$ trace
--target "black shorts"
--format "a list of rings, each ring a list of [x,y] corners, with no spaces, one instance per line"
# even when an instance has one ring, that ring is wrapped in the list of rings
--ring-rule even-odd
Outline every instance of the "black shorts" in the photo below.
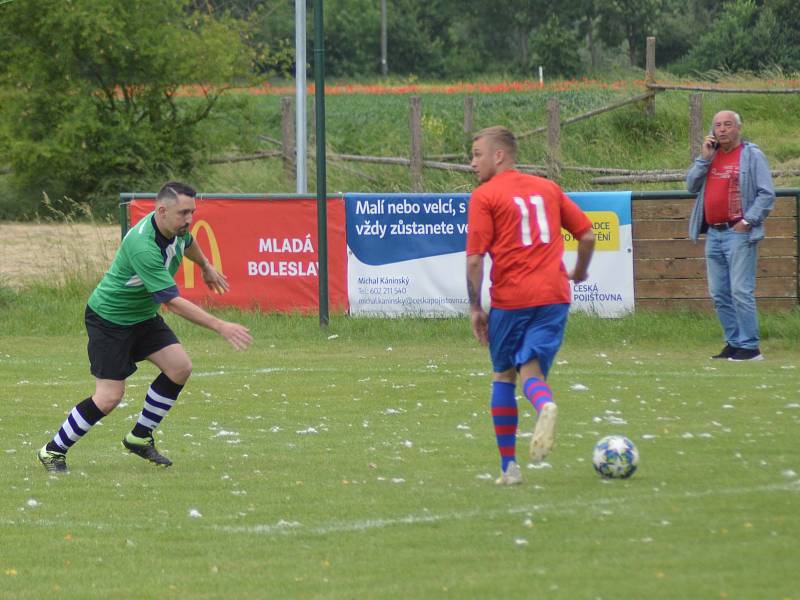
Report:
[[[134,325],[128,326],[117,325],[104,319],[87,306],[85,312],[85,323],[88,335],[88,353],[92,375],[101,379],[124,380],[137,370],[136,363],[167,346],[178,343],[179,340],[160,315]]]

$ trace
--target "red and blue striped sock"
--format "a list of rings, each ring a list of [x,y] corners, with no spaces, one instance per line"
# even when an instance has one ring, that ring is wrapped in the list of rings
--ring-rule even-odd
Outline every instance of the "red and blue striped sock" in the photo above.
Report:
[[[493,423],[498,447],[501,458],[501,467],[504,472],[511,461],[516,461],[515,452],[515,447],[518,418],[518,411],[515,396],[515,385],[510,383],[494,381],[492,385],[491,407]]]
[[[548,384],[543,380],[536,377],[531,377],[524,382],[523,387],[524,394],[532,404],[538,415],[545,404],[553,402],[552,395],[552,391]]]

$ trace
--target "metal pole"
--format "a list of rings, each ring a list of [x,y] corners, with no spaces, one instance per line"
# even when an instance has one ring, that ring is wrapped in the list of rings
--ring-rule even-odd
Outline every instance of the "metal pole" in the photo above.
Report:
[[[314,35],[315,39],[314,60],[315,89],[316,133],[316,185],[318,236],[319,277],[319,319],[321,328],[327,326],[329,321],[328,304],[328,259],[327,236],[327,208],[325,134],[325,75],[324,66],[325,60],[323,18],[323,0],[314,0]]]
[[[296,124],[296,193],[301,194],[307,193],[307,160],[308,152],[307,148],[306,81],[306,0],[295,0],[295,8],[296,88],[295,110]]]

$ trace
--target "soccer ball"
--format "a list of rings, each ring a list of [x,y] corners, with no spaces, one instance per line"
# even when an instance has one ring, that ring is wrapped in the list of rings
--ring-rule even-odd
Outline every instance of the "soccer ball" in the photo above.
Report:
[[[639,460],[639,452],[631,440],[624,436],[617,435],[603,437],[596,445],[593,452],[593,465],[598,474],[605,478],[614,478],[625,479],[634,474],[637,469]]]

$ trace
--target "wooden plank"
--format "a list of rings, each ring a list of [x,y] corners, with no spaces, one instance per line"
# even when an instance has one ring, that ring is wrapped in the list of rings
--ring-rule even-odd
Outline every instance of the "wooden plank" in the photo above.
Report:
[[[666,258],[695,258],[704,256],[704,240],[700,240],[696,243],[690,240],[633,240],[634,256],[639,259]],[[759,257],[782,256],[796,256],[797,244],[795,239],[789,238],[767,238],[759,244]]]
[[[547,168],[547,177],[552,181],[557,181],[560,176],[560,109],[557,97],[550,97],[547,102],[547,152],[545,161]]]
[[[646,87],[652,90],[663,91],[669,90],[692,91],[720,93],[736,93],[759,94],[795,94],[800,93],[800,88],[737,88],[708,86],[670,85],[650,83],[646,83]]]
[[[688,220],[694,203],[694,199],[674,200],[648,200],[636,200],[632,201],[632,215],[635,222],[639,220],[671,218],[682,219]]]
[[[423,168],[422,132],[421,121],[422,116],[421,99],[419,96],[410,96],[409,101],[410,125],[410,165],[411,187],[412,192],[419,192],[423,191],[423,176],[422,172]]]
[[[469,136],[473,135],[474,125],[474,105],[475,107],[474,97],[469,95],[464,97],[464,118],[463,131]]]
[[[633,240],[648,240],[652,239],[663,240],[688,238],[688,220],[671,219],[667,220],[633,220]],[[795,237],[797,233],[797,221],[793,218],[769,217],[765,224],[765,230],[769,237]]]
[[[637,300],[641,298],[702,298],[708,296],[707,282],[703,279],[640,279],[635,281],[635,296]],[[796,298],[797,288],[796,277],[764,277],[757,279],[756,290],[756,297],[785,297]]]
[[[655,92],[649,91],[630,98],[607,105],[567,119],[561,122],[562,127],[572,124],[627,105],[649,99]],[[517,134],[516,136],[518,140],[537,134],[543,133],[547,131],[547,126],[543,126],[529,131]]]
[[[645,80],[646,84],[655,84],[656,40],[655,36],[648,36],[646,40]],[[645,102],[644,113],[647,118],[651,118],[655,117],[656,110],[655,101],[655,94]]]
[[[295,121],[294,106],[293,98],[289,97],[281,97],[282,123],[282,159],[284,176],[289,180],[294,180],[296,175],[295,162],[296,158],[294,126]]]
[[[704,258],[686,258],[680,259],[667,258],[663,259],[634,259],[634,273],[636,279],[669,279],[706,278],[706,264]],[[796,257],[768,257],[759,259],[757,266],[757,277],[792,277],[797,274],[798,264]]]
[[[635,280],[660,279],[673,279],[706,278],[706,264],[704,258],[663,258],[661,259],[634,259],[634,272]]]
[[[689,135],[690,149],[689,162],[693,161],[695,157],[699,155],[701,151],[702,143],[705,133],[702,116],[702,94],[698,93],[693,93],[689,95]]]
[[[713,313],[713,305],[711,299],[642,299],[636,298],[636,309],[650,311],[668,311],[683,310],[694,311],[706,313]],[[797,300],[792,298],[759,298],[757,302],[757,307],[760,312],[785,312],[795,310],[798,306]]]
[[[632,213],[634,221],[640,220],[674,218],[684,218],[688,220],[694,204],[694,199],[670,200],[649,199],[641,200],[632,200]],[[777,217],[796,217],[796,201],[794,197],[780,197],[775,200],[775,205],[770,215],[769,219]]]

